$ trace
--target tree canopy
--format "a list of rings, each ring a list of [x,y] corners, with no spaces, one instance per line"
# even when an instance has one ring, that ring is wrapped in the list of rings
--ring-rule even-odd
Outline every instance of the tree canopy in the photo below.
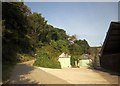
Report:
[[[60,28],[55,27],[47,23],[47,20],[43,17],[41,13],[37,13],[37,12],[32,13],[31,11],[24,3],[20,2],[4,2],[6,3],[2,3],[2,24],[2,28],[3,28],[2,32],[3,48],[2,46],[3,52],[2,51],[3,57],[3,65],[5,61],[6,62],[10,62],[19,61],[19,56],[18,58],[17,54],[27,54],[32,55],[38,59],[37,64],[35,65],[39,64],[40,65],[38,62],[39,62],[42,56],[41,55],[47,59],[45,59],[43,60],[50,61],[51,61],[51,59],[54,64],[58,64],[57,61],[58,56],[63,52],[65,52],[73,56],[74,56],[78,57],[84,53],[87,53],[89,48],[89,45],[86,40],[78,40],[75,35],[70,36],[66,34],[66,31]],[[41,54],[39,53],[44,53],[47,55]],[[34,55],[37,54],[37,56]],[[48,58],[45,57],[49,56],[48,57]],[[54,63],[53,61],[55,61],[55,63]]]

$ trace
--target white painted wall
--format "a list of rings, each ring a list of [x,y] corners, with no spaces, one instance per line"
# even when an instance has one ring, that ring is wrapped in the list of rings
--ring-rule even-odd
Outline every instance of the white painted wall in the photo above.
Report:
[[[60,62],[61,66],[61,68],[64,68],[71,67],[70,62],[70,58],[59,58],[58,61]]]
[[[88,60],[80,60],[79,63],[80,67],[89,67],[90,62],[89,58]]]

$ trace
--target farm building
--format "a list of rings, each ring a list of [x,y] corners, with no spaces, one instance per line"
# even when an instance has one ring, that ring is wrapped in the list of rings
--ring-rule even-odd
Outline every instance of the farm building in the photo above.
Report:
[[[79,67],[89,67],[92,62],[91,57],[91,56],[87,54],[82,54],[84,55],[81,55],[79,62]]]
[[[110,26],[108,31],[103,45],[101,51],[100,59],[100,63],[101,67],[102,67],[109,70],[116,72],[119,72],[120,74],[120,22],[111,22]]]
[[[63,53],[59,56],[58,61],[60,62],[61,66],[61,68],[64,68],[71,67],[70,62],[70,56],[68,54],[64,53]]]

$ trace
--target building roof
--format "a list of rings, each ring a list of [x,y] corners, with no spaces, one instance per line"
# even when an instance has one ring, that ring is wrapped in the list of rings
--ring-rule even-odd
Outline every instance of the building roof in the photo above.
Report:
[[[60,58],[70,58],[70,56],[66,53],[63,52],[59,57]]]
[[[97,52],[99,52],[100,54],[101,50],[101,46],[100,48],[97,48]]]
[[[120,53],[120,22],[111,22],[110,26],[108,31],[103,45],[101,51],[101,55],[105,54],[109,54]]]
[[[86,60],[91,59],[91,55],[86,54],[82,54],[80,57],[81,60]]]
[[[120,62],[119,64],[120,58],[120,22],[111,22],[110,26],[105,39],[104,43],[102,47],[100,58],[100,66],[111,71],[116,72],[119,74],[120,72],[120,65],[119,67]]]

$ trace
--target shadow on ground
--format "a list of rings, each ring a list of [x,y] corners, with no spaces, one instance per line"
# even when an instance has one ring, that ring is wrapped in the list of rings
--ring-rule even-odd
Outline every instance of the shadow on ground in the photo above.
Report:
[[[26,75],[31,74],[29,73],[35,69],[35,68],[27,64],[17,64],[14,69],[12,73],[11,77],[8,82],[7,84],[6,82],[6,86],[8,84],[17,84],[15,83],[24,84],[38,84],[38,82],[32,80],[27,78]]]
[[[89,68],[87,69],[92,69],[93,71],[97,73],[101,76],[111,84],[117,84],[117,86],[120,82],[120,74],[118,73],[107,70],[100,67],[101,68]]]

